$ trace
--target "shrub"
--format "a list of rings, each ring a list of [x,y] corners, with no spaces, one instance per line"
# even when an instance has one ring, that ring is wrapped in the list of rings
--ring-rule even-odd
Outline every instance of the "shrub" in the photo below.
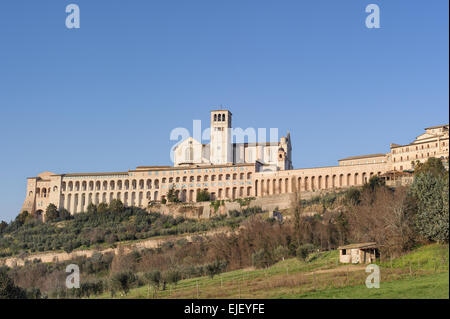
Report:
[[[121,291],[126,295],[127,295],[132,285],[132,284],[136,279],[133,273],[129,271],[125,272],[122,272],[114,274],[111,279],[111,285],[112,289]]]
[[[305,261],[309,254],[315,250],[315,249],[314,245],[310,244],[305,244],[300,246],[299,246],[296,251],[296,255],[300,260]]]
[[[210,194],[209,192],[205,190],[202,190],[198,192],[196,198],[197,202],[201,202],[210,201]]]
[[[260,249],[252,254],[252,261],[253,265],[257,268],[266,268],[273,264],[275,262],[274,261],[270,253],[267,249]]]

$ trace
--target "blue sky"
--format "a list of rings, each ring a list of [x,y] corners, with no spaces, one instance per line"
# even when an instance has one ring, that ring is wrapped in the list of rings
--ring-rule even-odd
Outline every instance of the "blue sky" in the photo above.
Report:
[[[53,0],[39,1],[3,0],[0,5],[0,190],[2,201],[0,219],[10,220],[17,215],[25,196],[26,178],[47,170],[57,173],[112,171],[124,171],[140,165],[170,165],[169,151],[174,142],[169,140],[170,131],[176,127],[192,128],[192,119],[199,119],[208,124],[210,110],[219,105],[229,108],[234,114],[234,127],[278,127],[281,133],[292,132],[294,168],[335,165],[338,159],[346,156],[389,151],[389,143],[409,143],[427,126],[448,123],[449,84],[448,1],[308,0],[255,1],[251,0],[132,1],[104,0]],[[70,30],[65,27],[65,6],[71,3],[79,4],[81,12],[81,29]],[[381,29],[365,28],[365,7],[371,3],[379,4],[381,11]]]

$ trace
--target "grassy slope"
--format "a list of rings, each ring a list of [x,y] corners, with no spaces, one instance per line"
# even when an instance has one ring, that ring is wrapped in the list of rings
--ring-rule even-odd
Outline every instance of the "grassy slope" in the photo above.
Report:
[[[337,265],[338,251],[319,253],[317,257],[308,263],[302,262],[294,258],[282,261],[265,270],[245,269],[224,273],[211,279],[207,277],[192,278],[180,281],[177,286],[157,293],[157,298],[213,298],[383,298],[449,298],[449,281],[448,246],[442,246],[434,244],[419,248],[408,254],[394,260],[380,264],[381,270],[381,288],[367,289],[364,284],[366,276],[363,265]],[[153,293],[145,286],[131,290],[126,298],[151,298]],[[109,298],[110,294],[104,294],[99,298]]]
[[[298,295],[282,295],[281,298],[312,298],[317,299],[322,298],[333,299],[331,298],[344,299],[348,298],[355,299],[427,299],[438,298],[449,299],[449,272],[442,273],[434,274],[415,277],[398,280],[390,282],[381,282],[378,289],[375,288],[369,289],[364,285],[330,289]]]

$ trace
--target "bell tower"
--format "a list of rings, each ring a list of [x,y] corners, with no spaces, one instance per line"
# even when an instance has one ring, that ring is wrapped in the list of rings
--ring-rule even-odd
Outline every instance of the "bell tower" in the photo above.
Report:
[[[233,163],[233,158],[231,137],[232,117],[232,113],[227,110],[215,110],[211,112],[211,130],[210,137],[211,135],[210,148],[210,162],[213,164],[218,164]]]

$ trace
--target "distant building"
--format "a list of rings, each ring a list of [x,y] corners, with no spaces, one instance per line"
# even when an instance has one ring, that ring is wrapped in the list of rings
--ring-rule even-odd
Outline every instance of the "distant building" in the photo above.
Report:
[[[376,261],[380,257],[377,245],[375,242],[369,242],[367,243],[360,243],[354,244],[338,247],[339,253],[339,261],[342,263],[351,263],[355,264],[358,263],[362,263],[369,264]]]
[[[211,114],[211,136],[209,144],[203,144],[189,136],[174,148],[174,166],[141,166],[129,171],[105,173],[79,173],[59,174],[44,172],[35,177],[28,177],[26,195],[22,209],[41,216],[49,204],[54,204],[59,209],[67,209],[72,215],[86,210],[89,204],[109,203],[114,199],[119,199],[127,206],[147,207],[151,203],[165,200],[169,189],[173,188],[181,202],[195,202],[197,193],[203,190],[209,191],[212,200],[270,196],[277,194],[300,192],[310,192],[363,185],[373,176],[380,176],[390,171],[399,172],[413,169],[413,161],[425,161],[431,157],[441,158],[447,164],[449,152],[449,134],[448,125],[442,125],[426,128],[426,132],[407,145],[391,144],[391,150],[388,154],[381,153],[349,157],[339,160],[339,165],[334,166],[294,169],[292,165],[292,147],[290,133],[277,142],[263,143],[234,143],[231,132],[232,124],[232,114],[227,110],[213,110]]]

